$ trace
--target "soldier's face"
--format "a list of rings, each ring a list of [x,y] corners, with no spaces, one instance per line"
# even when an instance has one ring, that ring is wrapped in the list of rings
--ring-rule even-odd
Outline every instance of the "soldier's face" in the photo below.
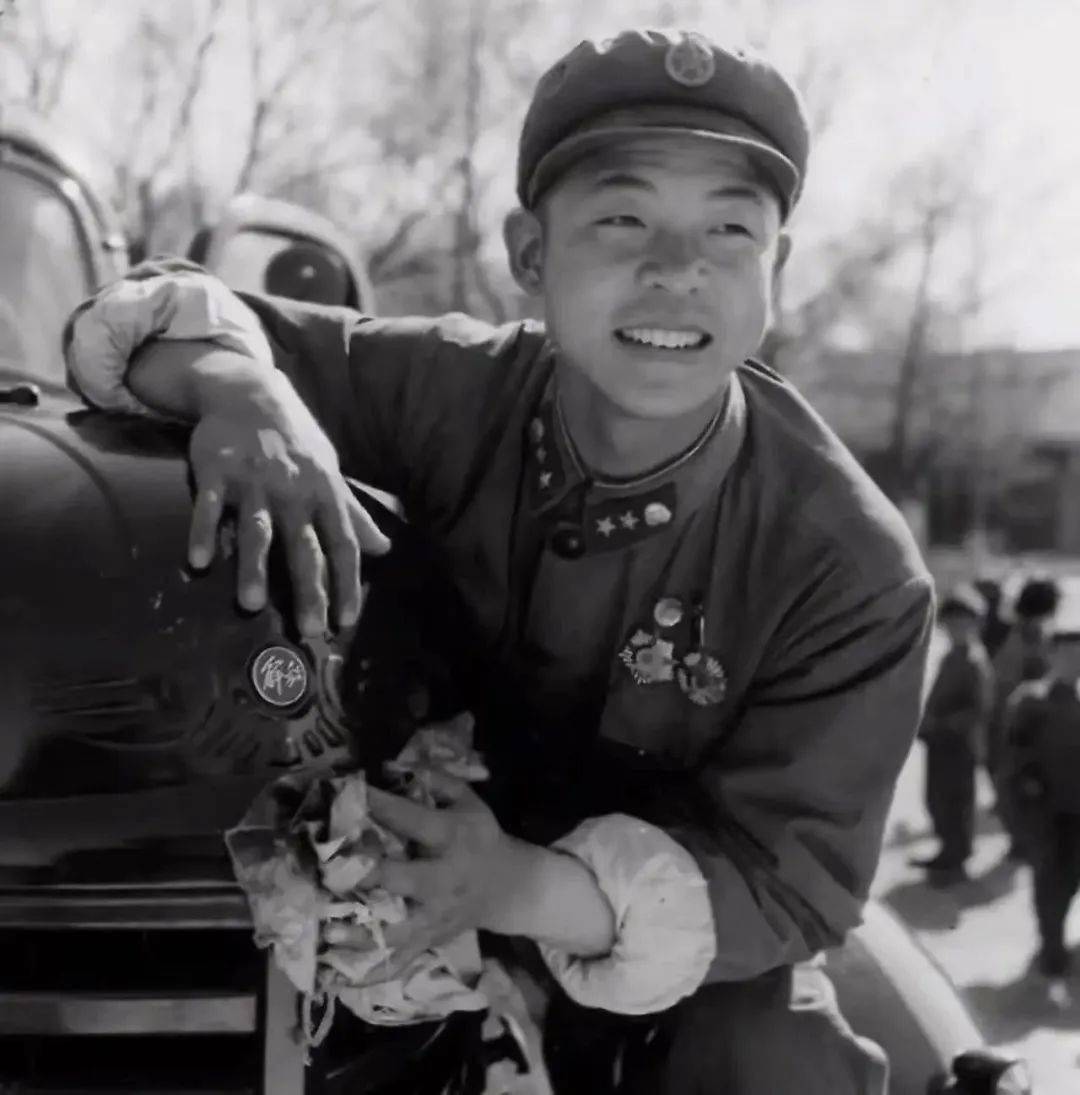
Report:
[[[548,329],[567,365],[581,372],[605,400],[630,416],[646,418],[677,417],[714,402],[736,366],[757,350],[770,320],[775,272],[786,254],[778,201],[741,149],[687,136],[638,137],[581,163],[558,182],[546,199],[538,222],[540,233],[537,284],[544,297]]]

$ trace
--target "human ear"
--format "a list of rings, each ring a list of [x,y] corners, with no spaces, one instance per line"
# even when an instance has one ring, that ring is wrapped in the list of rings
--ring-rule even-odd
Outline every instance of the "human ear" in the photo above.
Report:
[[[773,273],[774,279],[778,278],[785,266],[791,251],[792,242],[790,236],[785,232],[780,232],[777,239],[776,247],[776,251],[773,263]]]
[[[771,305],[774,312],[779,308],[782,284],[782,275],[791,251],[792,242],[790,236],[784,232],[780,232],[777,238],[771,273]]]
[[[516,208],[507,215],[504,222],[503,233],[511,273],[519,287],[529,295],[539,295],[542,290],[543,238],[543,226],[540,219],[534,212],[521,208]]]

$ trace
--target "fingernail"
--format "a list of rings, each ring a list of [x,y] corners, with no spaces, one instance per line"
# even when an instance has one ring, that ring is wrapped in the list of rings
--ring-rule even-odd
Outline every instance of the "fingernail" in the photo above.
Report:
[[[191,549],[189,553],[189,562],[192,568],[197,569],[204,569],[208,567],[210,562],[210,558],[209,551],[203,547],[197,547]]]
[[[239,595],[240,602],[244,608],[250,611],[258,611],[262,606],[262,593],[258,586],[253,585],[249,585],[241,588]]]
[[[345,942],[348,937],[347,933],[343,927],[332,925],[326,928],[324,935],[326,942],[332,944],[340,944]]]
[[[321,617],[315,614],[303,614],[300,619],[300,628],[302,633],[306,636],[315,637],[321,634],[324,630],[324,626]]]

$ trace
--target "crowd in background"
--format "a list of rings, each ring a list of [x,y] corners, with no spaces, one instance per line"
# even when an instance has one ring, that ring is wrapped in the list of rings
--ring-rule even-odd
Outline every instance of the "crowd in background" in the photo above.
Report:
[[[937,667],[919,734],[926,749],[926,805],[940,848],[933,857],[912,859],[912,864],[926,870],[931,885],[946,886],[963,880],[974,846],[977,768],[984,765],[994,787],[996,814],[1009,839],[1008,858],[1031,867],[1034,912],[1040,943],[1035,966],[1049,980],[1052,997],[1068,998],[1064,980],[1071,964],[1064,933],[1067,914],[1080,883],[1080,632],[1067,627],[1058,615],[1063,592],[1054,578],[1029,576],[1010,606],[999,583],[988,579],[956,586],[941,599],[937,619],[947,638],[947,650]]]

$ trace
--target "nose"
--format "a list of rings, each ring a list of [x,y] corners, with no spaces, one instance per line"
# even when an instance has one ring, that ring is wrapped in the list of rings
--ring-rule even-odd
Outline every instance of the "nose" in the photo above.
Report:
[[[708,275],[707,265],[696,244],[688,235],[670,230],[659,230],[652,234],[646,256],[639,269],[639,278],[646,288],[657,289],[675,294],[688,294],[696,292],[704,285]]]

